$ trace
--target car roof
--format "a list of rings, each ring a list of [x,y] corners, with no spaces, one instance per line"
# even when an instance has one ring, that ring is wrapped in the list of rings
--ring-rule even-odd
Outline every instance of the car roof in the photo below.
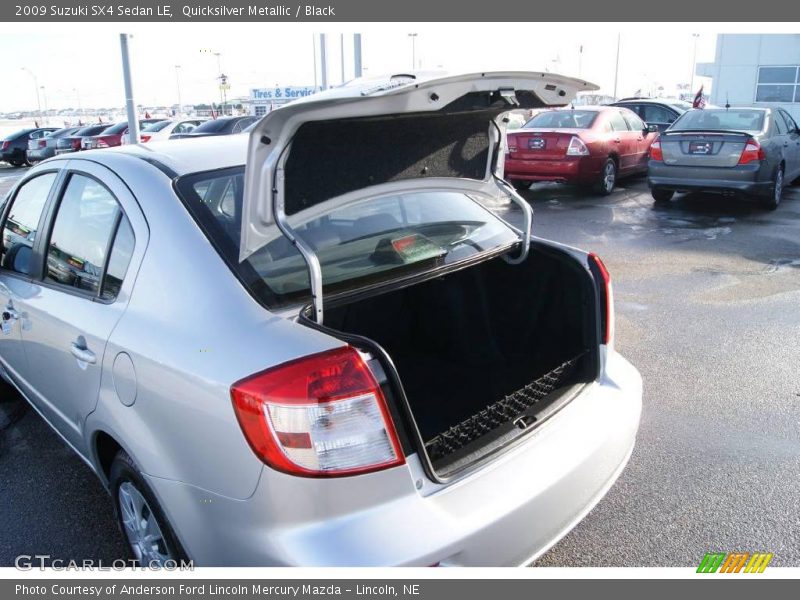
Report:
[[[123,154],[139,158],[151,163],[157,163],[178,176],[199,172],[241,166],[246,163],[248,135],[235,134],[226,136],[214,136],[153,142],[145,144],[119,146],[114,148],[82,152],[73,159],[87,157],[102,163],[102,156]]]

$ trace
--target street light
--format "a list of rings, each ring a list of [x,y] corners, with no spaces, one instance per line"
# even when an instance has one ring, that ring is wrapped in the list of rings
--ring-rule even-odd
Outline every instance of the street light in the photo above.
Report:
[[[694,43],[692,65],[690,80],[690,92],[693,92],[694,88],[694,82],[696,66],[696,59],[697,45],[698,39],[700,35],[694,32],[692,35]]]
[[[36,95],[38,112],[38,116],[40,120],[42,116],[41,103],[40,99],[39,90],[38,80],[35,74],[31,70],[26,67],[22,67],[21,69],[29,74],[33,78]]]
[[[408,37],[410,37],[412,42],[412,70],[416,69],[416,63],[415,44],[416,38],[418,35],[418,33],[408,33]]]
[[[180,79],[180,73],[181,65],[175,65],[176,81],[177,88],[178,110],[177,109],[178,115],[182,115],[182,104],[181,100]]]

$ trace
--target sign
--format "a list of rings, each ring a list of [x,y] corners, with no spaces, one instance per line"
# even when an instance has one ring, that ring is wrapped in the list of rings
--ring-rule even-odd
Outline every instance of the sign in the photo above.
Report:
[[[254,88],[250,90],[250,97],[253,105],[271,105],[275,106],[284,104],[298,98],[306,97],[318,92],[320,88],[312,86],[277,86],[270,88]]]

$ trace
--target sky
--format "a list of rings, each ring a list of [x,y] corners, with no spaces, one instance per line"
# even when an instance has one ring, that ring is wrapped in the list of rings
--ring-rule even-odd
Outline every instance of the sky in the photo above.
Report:
[[[231,85],[228,98],[247,96],[251,87],[315,85],[315,35],[325,32],[328,42],[328,81],[332,86],[342,82],[341,40],[344,33],[345,66],[344,81],[353,78],[352,33],[361,32],[364,75],[379,75],[412,70],[412,31],[416,68],[457,72],[495,70],[547,70],[584,79],[600,85],[603,93],[613,94],[618,38],[620,43],[617,91],[620,97],[662,86],[669,92],[678,84],[690,82],[696,38],[696,62],[714,62],[716,32],[706,24],[568,24],[539,23],[447,24],[406,23],[394,24],[303,24],[222,23],[77,24],[0,25],[0,112],[36,109],[36,82],[43,109],[120,107],[125,105],[118,34],[131,33],[130,48],[135,101],[145,105],[171,105],[178,102],[178,77],[183,105],[219,100],[217,57]],[[695,89],[705,82],[707,92],[710,81],[695,78]],[[316,83],[320,83],[318,59]]]

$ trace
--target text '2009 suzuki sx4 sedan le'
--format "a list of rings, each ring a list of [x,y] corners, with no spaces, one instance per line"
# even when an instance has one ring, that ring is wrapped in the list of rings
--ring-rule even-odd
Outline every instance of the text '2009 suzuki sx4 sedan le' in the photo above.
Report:
[[[109,491],[133,556],[148,565],[183,558],[201,565],[520,565],[548,550],[596,504],[620,474],[633,448],[641,407],[641,380],[635,368],[613,350],[613,309],[609,275],[598,256],[531,237],[532,210],[493,169],[502,141],[496,118],[510,108],[565,105],[589,83],[545,73],[485,73],[425,80],[408,76],[360,81],[289,104],[262,119],[248,137],[149,144],[50,159],[28,172],[9,194],[3,210],[0,282],[3,322],[0,349],[3,374],[99,476]],[[504,198],[520,205],[526,226],[515,229],[483,207]]]

